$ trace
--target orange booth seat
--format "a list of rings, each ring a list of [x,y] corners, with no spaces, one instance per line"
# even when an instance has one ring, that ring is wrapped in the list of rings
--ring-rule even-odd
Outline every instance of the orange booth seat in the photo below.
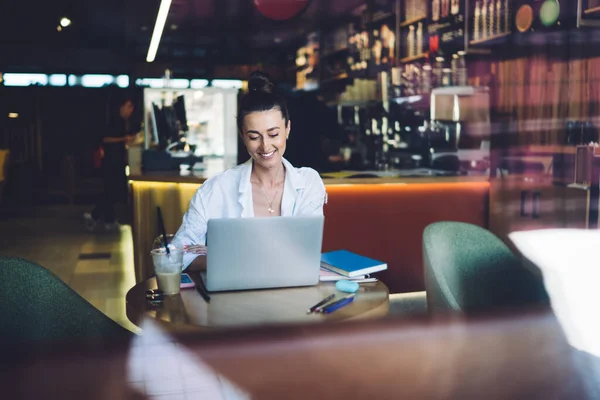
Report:
[[[477,182],[386,184],[327,185],[328,201],[325,207],[325,223],[323,243],[323,251],[345,249],[386,262],[389,270],[375,274],[389,287],[390,293],[398,293],[424,290],[422,247],[422,234],[425,227],[431,223],[438,221],[459,221],[487,227],[489,182]]]

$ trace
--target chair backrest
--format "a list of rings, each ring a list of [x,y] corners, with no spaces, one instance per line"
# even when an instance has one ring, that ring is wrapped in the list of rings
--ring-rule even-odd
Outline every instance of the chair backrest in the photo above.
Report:
[[[535,304],[550,304],[541,279],[525,268],[505,244],[492,233],[485,229],[471,224],[456,222],[437,222],[426,227],[423,234],[423,250],[425,281],[429,311],[460,311],[465,312],[504,307],[512,307]]]
[[[15,342],[46,341],[65,341],[73,339],[118,339],[130,337],[132,333],[109,318],[84,299],[49,270],[35,263],[24,259],[8,257],[0,257],[0,340]]]

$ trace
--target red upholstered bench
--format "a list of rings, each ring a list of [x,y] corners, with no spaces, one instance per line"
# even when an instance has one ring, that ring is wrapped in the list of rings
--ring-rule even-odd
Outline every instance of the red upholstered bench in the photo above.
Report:
[[[489,187],[489,182],[457,182],[451,183],[377,184],[327,185],[328,203],[325,207],[325,224],[323,244],[323,251],[347,249],[388,263],[388,270],[376,274],[389,288],[391,293],[398,293],[424,290],[422,250],[422,234],[425,227],[431,223],[438,221],[461,221],[487,227]]]

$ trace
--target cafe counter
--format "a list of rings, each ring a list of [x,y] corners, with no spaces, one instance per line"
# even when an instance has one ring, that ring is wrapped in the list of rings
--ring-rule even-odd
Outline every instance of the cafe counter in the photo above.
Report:
[[[424,290],[422,263],[422,231],[428,224],[443,220],[461,221],[487,227],[489,184],[487,176],[435,176],[435,171],[422,170],[399,176],[393,172],[342,172],[322,174],[328,195],[328,203],[324,206],[325,222],[323,242],[323,252],[342,248],[387,262],[388,270],[377,275],[389,288],[392,293]],[[210,175],[202,172],[178,171],[143,172],[134,170],[129,176],[133,210],[133,234],[136,281],[141,282],[153,274],[150,253],[154,239],[159,235],[156,220],[156,206],[161,207],[167,233],[175,233],[180,225],[184,214],[195,191]]]

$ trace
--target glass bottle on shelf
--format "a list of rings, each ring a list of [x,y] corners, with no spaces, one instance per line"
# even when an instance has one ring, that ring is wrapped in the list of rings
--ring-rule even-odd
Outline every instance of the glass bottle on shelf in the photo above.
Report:
[[[460,50],[457,54],[458,58],[457,59],[457,81],[454,82],[455,85],[460,86],[468,86],[468,73],[466,65],[465,52]]]
[[[404,94],[407,96],[413,95],[414,93],[413,79],[412,70],[411,64],[406,64],[405,66],[404,79],[404,89],[405,87]]]
[[[482,3],[481,15],[482,25],[482,29],[481,34],[483,40],[487,37],[488,29],[488,22],[487,11],[488,7],[487,4],[487,0],[483,0]]]
[[[426,60],[422,68],[422,80],[421,93],[426,94],[430,93],[432,88],[432,68],[428,60]]]
[[[489,0],[488,7],[488,19],[489,17],[488,26],[488,37],[491,37],[495,35],[495,11],[494,0]]]
[[[441,17],[444,18],[449,16],[450,6],[449,1],[451,0],[441,0]]]
[[[442,57],[436,57],[436,61],[435,65],[433,69],[433,87],[438,87],[442,86],[442,78],[443,68],[444,58]]]
[[[413,84],[414,90],[414,94],[420,94],[422,89],[422,76],[421,72],[417,63],[414,63],[409,66],[412,70]]]
[[[431,2],[432,8],[432,19],[434,22],[439,20],[440,16],[440,0],[432,0],[432,4]]]
[[[442,73],[442,84],[441,86],[447,87],[452,85],[452,72],[451,68],[443,68]]]
[[[496,34],[500,34],[504,32],[501,22],[501,0],[495,0],[495,8],[496,6],[495,15],[495,22]]]
[[[509,0],[504,0],[504,31],[505,33],[509,33],[510,31],[510,24],[509,19],[510,15],[509,8]]]
[[[477,41],[481,39],[480,23],[481,17],[481,11],[480,2],[476,0],[475,6],[474,17],[473,38],[474,41]]]
[[[460,5],[459,0],[451,0],[451,11],[450,11],[452,15],[456,15],[459,14],[460,9]]]
[[[420,21],[417,26],[416,37],[416,55],[422,54],[424,52],[423,43],[423,25]]]
[[[408,57],[412,57],[416,55],[416,51],[415,44],[416,46],[415,35],[415,29],[414,25],[410,25],[409,28],[408,38],[407,42],[408,46]]]
[[[496,25],[496,9],[495,5],[494,0],[488,0],[488,29],[489,31],[488,36],[491,37],[495,35],[496,33],[496,29],[498,28]]]
[[[451,81],[452,81],[451,85],[458,85],[459,78],[458,77],[458,60],[459,56],[457,54],[453,54],[452,56],[451,65]]]
[[[409,28],[406,35],[406,57],[411,57],[411,44],[410,46],[411,38],[411,33]]]
[[[415,18],[414,7],[414,1],[406,1],[405,4],[405,20],[410,20],[414,18]]]

